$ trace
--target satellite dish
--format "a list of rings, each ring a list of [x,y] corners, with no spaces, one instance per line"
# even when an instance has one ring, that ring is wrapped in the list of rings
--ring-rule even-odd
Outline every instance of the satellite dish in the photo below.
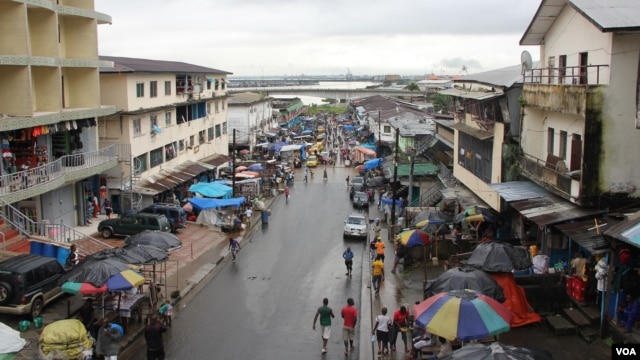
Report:
[[[526,50],[521,53],[521,60],[522,70],[521,72],[524,76],[524,73],[532,68],[532,59],[531,54],[527,51]]]

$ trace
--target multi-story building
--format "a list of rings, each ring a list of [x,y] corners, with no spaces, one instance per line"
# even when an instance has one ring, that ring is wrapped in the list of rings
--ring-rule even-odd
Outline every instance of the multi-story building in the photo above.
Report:
[[[228,101],[228,124],[230,128],[236,130],[235,144],[235,150],[239,151],[246,150],[251,154],[253,154],[260,138],[264,136],[263,129],[269,129],[274,118],[273,113],[273,98],[257,93],[245,92],[230,95]],[[230,132],[230,146],[232,146],[233,138]],[[230,154],[234,149],[230,147]]]
[[[217,167],[226,166],[229,160],[228,153],[227,95],[226,77],[230,72],[181,62],[102,56],[101,59],[112,62],[113,66],[100,68],[100,79],[102,102],[115,105],[116,113],[98,119],[100,143],[120,144],[121,166],[107,174],[106,185],[112,195],[114,207],[124,210],[141,206],[154,201],[168,201],[181,200],[186,196],[189,182],[196,177],[205,176],[208,180],[217,176]]]
[[[15,1],[1,0],[0,5],[0,136],[2,140],[2,160],[0,184],[0,199],[3,220],[23,232],[49,236],[49,229],[40,224],[54,224],[71,227],[84,223],[92,215],[85,212],[86,198],[100,198],[100,175],[117,164],[114,147],[100,148],[97,136],[97,118],[115,113],[115,107],[101,104],[99,68],[111,66],[108,61],[100,60],[98,56],[97,25],[112,22],[109,16],[95,11],[93,1],[60,0],[56,1]],[[59,228],[55,232],[51,229],[51,234],[59,234]]]

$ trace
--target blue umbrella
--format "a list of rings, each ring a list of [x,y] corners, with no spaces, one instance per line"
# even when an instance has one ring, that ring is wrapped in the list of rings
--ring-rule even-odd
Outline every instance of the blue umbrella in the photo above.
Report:
[[[364,163],[364,166],[365,170],[371,170],[381,166],[382,162],[382,159],[378,158],[370,160],[369,160]]]
[[[256,164],[249,165],[247,169],[251,171],[260,171],[264,170],[264,166],[263,168],[262,164],[256,163]]]

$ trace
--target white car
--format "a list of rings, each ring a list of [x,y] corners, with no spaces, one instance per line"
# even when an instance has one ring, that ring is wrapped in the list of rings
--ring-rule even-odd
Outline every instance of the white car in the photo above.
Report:
[[[345,221],[343,236],[343,240],[349,237],[355,237],[362,238],[366,239],[368,235],[369,220],[367,216],[363,214],[355,213],[350,215]]]

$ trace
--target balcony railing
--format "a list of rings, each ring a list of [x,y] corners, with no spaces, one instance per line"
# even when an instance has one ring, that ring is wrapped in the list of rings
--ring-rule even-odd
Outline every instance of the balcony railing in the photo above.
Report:
[[[557,193],[563,197],[568,198],[572,196],[577,197],[576,194],[571,194],[571,186],[572,180],[570,176],[565,173],[558,171],[549,165],[545,160],[539,159],[530,155],[523,155],[520,159],[521,168],[526,175],[533,180],[550,186],[555,189]]]
[[[525,70],[523,74],[523,79],[524,83],[533,84],[578,85],[599,85],[605,71],[610,65],[587,65],[585,66],[570,66],[559,68],[540,68]]]
[[[57,181],[64,183],[76,180],[73,178],[66,179],[68,175],[78,171],[96,167],[107,163],[115,159],[116,154],[114,145],[95,151],[62,156],[62,157],[52,162],[26,170],[0,176],[0,197],[28,190],[28,189],[48,184]]]

